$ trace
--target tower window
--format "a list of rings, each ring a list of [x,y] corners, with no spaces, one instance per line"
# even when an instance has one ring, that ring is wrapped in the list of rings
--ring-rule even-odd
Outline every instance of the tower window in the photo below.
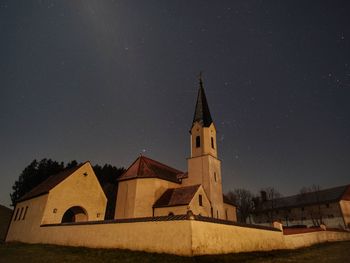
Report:
[[[214,177],[215,183],[217,180],[217,176],[215,171],[214,173]]]
[[[196,136],[196,148],[199,148],[200,146],[200,136]]]
[[[197,196],[199,197],[199,206],[203,206],[202,199],[202,195]]]
[[[214,150],[214,140],[212,136],[211,139],[211,146]]]

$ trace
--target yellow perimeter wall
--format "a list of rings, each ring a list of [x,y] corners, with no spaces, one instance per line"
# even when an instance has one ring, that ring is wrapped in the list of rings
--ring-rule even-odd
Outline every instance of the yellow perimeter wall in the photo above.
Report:
[[[29,243],[43,243],[63,245],[108,248],[116,248],[191,256],[196,255],[230,253],[256,251],[264,251],[280,249],[292,249],[328,241],[350,240],[350,233],[326,231],[284,236],[281,232],[214,223],[191,220],[180,220],[178,221],[159,221],[143,222],[121,223],[111,223],[76,225],[52,226],[40,227],[38,223],[36,228],[28,225],[20,231],[13,231],[16,229],[10,229],[6,241],[17,241]]]

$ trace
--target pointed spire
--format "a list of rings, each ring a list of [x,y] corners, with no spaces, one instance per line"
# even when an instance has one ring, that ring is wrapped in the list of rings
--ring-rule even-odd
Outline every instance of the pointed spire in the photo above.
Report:
[[[213,121],[212,120],[208,105],[203,86],[202,76],[202,72],[200,72],[199,77],[199,87],[196,105],[193,121],[193,125],[196,121],[197,122],[201,123],[204,127],[209,127]]]

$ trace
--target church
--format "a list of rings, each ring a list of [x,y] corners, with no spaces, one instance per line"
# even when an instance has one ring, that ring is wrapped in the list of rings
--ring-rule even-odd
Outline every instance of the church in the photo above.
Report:
[[[144,156],[138,157],[120,177],[117,190],[116,206],[114,219],[126,219],[165,216],[183,215],[190,211],[196,215],[232,221],[236,221],[236,207],[223,195],[222,187],[221,163],[218,157],[216,134],[216,129],[212,119],[203,86],[203,81],[200,77],[198,95],[192,125],[190,130],[191,142],[191,155],[188,159],[188,172],[181,171]],[[31,219],[40,216],[40,224],[53,224],[103,220],[105,215],[107,199],[88,161],[76,167],[51,176],[22,197],[16,205],[10,229],[21,229],[21,225],[28,225]],[[38,208],[37,201],[44,199]]]
[[[107,199],[90,163],[86,162],[76,167],[51,176],[22,197],[16,204],[6,236],[6,242],[38,243],[99,248],[114,248],[181,255],[187,256],[273,250],[280,249],[294,249],[324,242],[350,240],[350,232],[323,228],[315,229],[306,229],[306,233],[289,234],[285,232],[280,222],[273,222],[273,226],[260,226],[236,222],[236,207],[223,195],[221,165],[218,155],[216,129],[211,116],[202,81],[200,77],[198,94],[193,120],[190,128],[191,152],[188,162],[187,172],[176,169],[145,156],[139,156],[119,178],[116,201],[116,207],[113,219],[105,220]]]

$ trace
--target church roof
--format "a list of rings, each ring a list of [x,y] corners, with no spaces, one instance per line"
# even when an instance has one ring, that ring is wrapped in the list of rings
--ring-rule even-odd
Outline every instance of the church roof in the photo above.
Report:
[[[236,204],[232,201],[225,195],[223,195],[223,202],[226,204],[233,205],[231,206],[236,206]]]
[[[197,100],[195,110],[193,121],[193,125],[197,121],[205,127],[209,127],[213,121],[210,112],[205,93],[201,77],[200,78],[200,86],[198,92]]]
[[[180,178],[185,174],[181,171],[173,168],[159,162],[151,159],[144,156],[140,156],[119,178],[118,181],[140,178],[157,178],[177,183],[181,182]]]
[[[187,205],[190,203],[194,196],[200,186],[201,185],[191,185],[193,186],[188,186],[184,187],[167,189],[163,194],[155,203],[153,206],[155,208],[172,206]]]
[[[20,202],[37,197],[41,195],[46,194],[57,185],[68,177],[76,171],[82,166],[87,163],[86,162],[84,163],[79,165],[75,167],[68,169],[65,170],[57,174],[53,175],[52,175],[35,187],[30,191],[21,197],[18,201],[19,202]]]
[[[273,209],[278,209],[298,207],[311,205],[328,203],[337,202],[341,200],[350,200],[350,185],[341,186],[312,192],[309,192],[291,196],[280,198],[273,200],[268,200],[262,203],[261,210],[270,210],[273,206]]]

